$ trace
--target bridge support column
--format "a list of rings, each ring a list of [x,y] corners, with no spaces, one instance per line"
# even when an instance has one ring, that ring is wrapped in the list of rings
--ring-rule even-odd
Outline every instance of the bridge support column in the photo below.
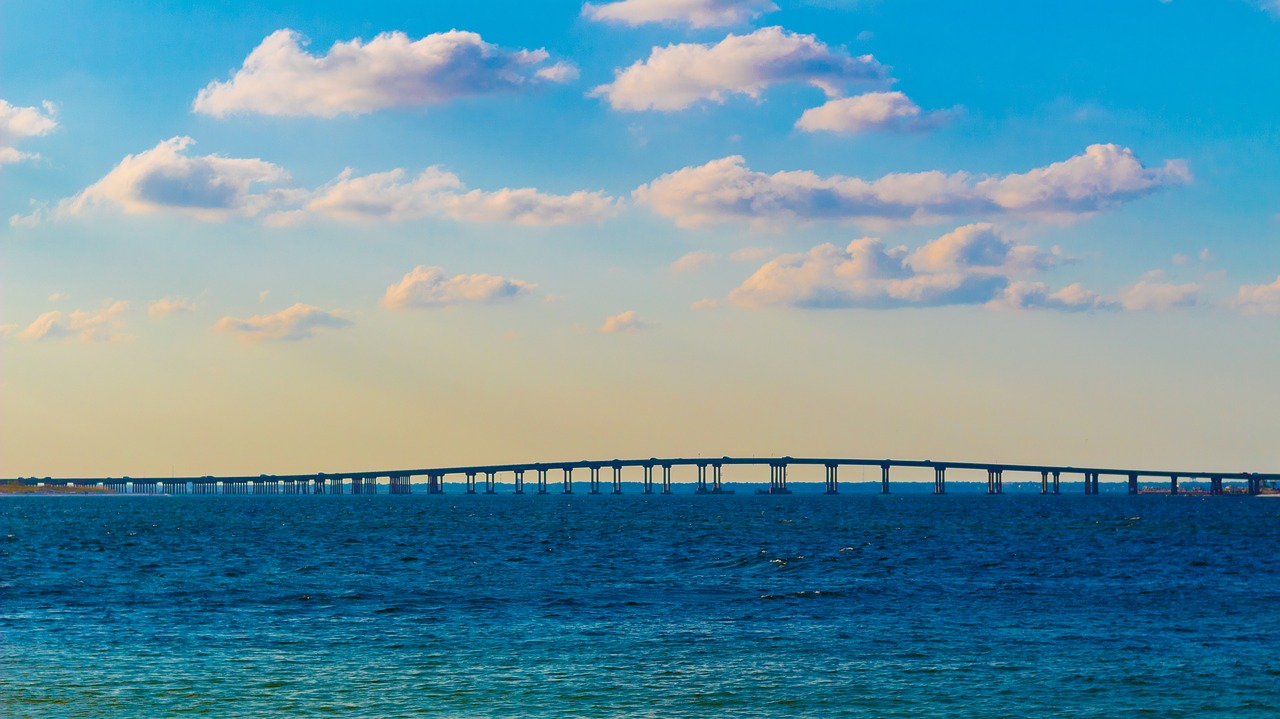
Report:
[[[697,494],[704,494],[708,493],[706,482],[706,473],[707,465],[703,464],[699,464],[696,466],[697,472],[697,486],[695,490]]]
[[[721,473],[722,465],[718,463],[712,464],[712,493],[722,493],[723,491],[721,480]]]
[[[548,493],[546,476],[547,470],[542,468],[537,469],[538,477],[538,487],[537,494],[544,495]]]
[[[1094,494],[1092,476],[1092,472],[1084,472],[1084,486],[1086,495],[1090,495]]]
[[[1211,477],[1211,487],[1210,491],[1211,495],[1223,495],[1224,493],[1222,477]]]
[[[562,494],[573,494],[572,481],[572,468],[567,466],[563,468]]]
[[[1129,473],[1127,480],[1128,494],[1135,495],[1139,493],[1139,476],[1135,473]]]
[[[1099,484],[1100,480],[1100,472],[1093,472],[1093,495],[1100,495],[1100,488]]]
[[[429,475],[429,486],[428,488],[429,494],[443,494],[445,493],[443,480],[444,476],[443,474],[435,473]]]
[[[621,465],[613,465],[612,467],[611,490],[612,494],[622,494]]]
[[[475,472],[467,472],[465,476],[466,478],[466,485],[465,494],[476,494],[476,487]]]
[[[1179,494],[1178,476],[1174,475],[1170,477],[1170,494],[1175,495]]]
[[[1060,494],[1060,472],[1055,470],[1052,474],[1053,479],[1052,486],[1052,493],[1056,495],[1056,494]]]
[[[1262,481],[1259,477],[1250,476],[1248,479],[1248,491],[1249,495],[1254,496],[1261,494],[1262,485]]]
[[[643,494],[653,494],[653,488],[652,475],[653,465],[645,464],[647,465],[643,465]]]
[[[590,469],[590,494],[600,494],[599,485],[599,467],[593,466]]]
[[[935,467],[935,480],[934,495],[941,495],[946,494],[945,473],[946,467]]]
[[[881,494],[890,494],[890,465],[885,464],[881,466],[882,471],[881,482]]]
[[[662,494],[672,494],[671,481],[671,464],[664,464],[662,467]]]
[[[496,494],[495,472],[485,472],[485,494]]]
[[[787,466],[785,463],[771,464],[772,473],[769,494],[789,494],[791,493],[787,486]]]
[[[1045,495],[1049,493],[1048,476],[1048,471],[1041,471],[1041,494]]]
[[[515,488],[514,493],[520,495],[524,495],[524,470],[514,470],[514,476]]]
[[[838,494],[838,479],[837,475],[838,469],[838,465],[826,465],[826,481],[825,494]]]

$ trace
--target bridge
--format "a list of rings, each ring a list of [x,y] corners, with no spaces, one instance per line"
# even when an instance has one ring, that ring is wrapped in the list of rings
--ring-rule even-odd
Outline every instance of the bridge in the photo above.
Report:
[[[934,477],[933,494],[946,494],[947,471],[986,472],[987,494],[1003,494],[1003,479],[1006,472],[1039,477],[1041,494],[1059,494],[1062,476],[1082,476],[1085,495],[1098,495],[1102,477],[1125,480],[1129,494],[1139,494],[1141,479],[1156,479],[1171,494],[1179,494],[1179,480],[1209,480],[1211,495],[1225,495],[1228,482],[1251,495],[1261,494],[1266,482],[1275,485],[1280,473],[1181,471],[1047,465],[852,458],[756,457],[724,457],[718,458],[669,458],[590,460],[281,475],[136,478],[50,478],[22,477],[9,481],[29,486],[98,487],[120,493],[153,494],[377,494],[381,483],[391,495],[412,494],[415,478],[425,478],[427,494],[444,494],[446,477],[464,477],[466,494],[495,494],[499,475],[512,475],[515,494],[525,494],[525,474],[536,475],[536,494],[550,494],[550,480],[559,479],[559,494],[574,494],[574,471],[586,470],[590,495],[602,493],[601,470],[609,470],[608,487],[611,494],[621,494],[623,469],[640,470],[644,494],[672,494],[672,468],[696,468],[696,494],[733,494],[722,483],[723,467],[769,466],[770,476],[768,488],[757,491],[762,494],[789,494],[788,469],[794,466],[824,466],[826,494],[838,494],[841,467],[880,468],[880,493],[891,493],[891,469],[933,469]]]

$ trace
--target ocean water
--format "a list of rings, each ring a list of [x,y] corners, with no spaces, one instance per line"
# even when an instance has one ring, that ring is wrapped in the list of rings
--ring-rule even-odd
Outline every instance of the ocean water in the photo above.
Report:
[[[1245,497],[872,495],[797,496],[601,496],[11,497],[0,499],[0,717],[983,717],[1280,717],[1280,500]]]

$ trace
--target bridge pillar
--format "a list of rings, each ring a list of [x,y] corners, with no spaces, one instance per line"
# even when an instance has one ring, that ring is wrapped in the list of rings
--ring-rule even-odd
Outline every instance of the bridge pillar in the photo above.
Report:
[[[467,472],[465,476],[466,480],[466,485],[465,494],[476,494],[476,479],[475,481],[476,473],[474,472]]]
[[[1084,486],[1086,495],[1092,495],[1093,493],[1092,473],[1086,471],[1084,474]]]
[[[662,494],[672,494],[671,481],[671,471],[672,465],[668,464],[662,464]]]
[[[1135,473],[1130,473],[1128,476],[1128,494],[1135,495],[1139,493],[1139,476]]]
[[[1041,471],[1041,494],[1045,495],[1049,493],[1048,476],[1048,471]]]
[[[722,466],[719,462],[712,465],[712,493],[722,493],[723,491],[721,480],[721,470]]]
[[[514,494],[523,495],[524,493],[524,470],[515,470],[514,475],[515,487]]]
[[[997,493],[995,474],[995,470],[989,468],[987,471],[987,491],[988,495]]]
[[[708,493],[706,482],[706,473],[707,465],[700,463],[696,465],[697,471],[697,486],[695,492],[698,494],[704,494]]]
[[[1093,495],[1100,495],[1100,488],[1099,484],[1100,480],[1100,472],[1093,472]]]
[[[547,470],[543,468],[537,469],[538,477],[538,487],[537,494],[544,495],[548,493],[546,476]]]
[[[783,463],[771,464],[771,481],[769,494],[789,494],[791,493],[787,486],[787,464]]]
[[[1052,493],[1056,495],[1056,494],[1060,494],[1060,471],[1053,471],[1052,474],[1053,479],[1052,486]]]
[[[1260,478],[1253,476],[1249,477],[1248,493],[1252,496],[1256,496],[1261,494],[1262,482]]]
[[[643,467],[643,494],[652,494],[653,490],[652,475],[653,465],[649,464],[645,464]]]
[[[599,485],[599,467],[595,466],[590,466],[590,487],[589,494],[600,494]]]
[[[1224,494],[1222,477],[1211,477],[1211,487],[1210,491],[1211,495],[1222,495]]]
[[[612,465],[612,494],[622,494],[621,469],[621,465]]]
[[[945,475],[945,467],[935,467],[935,481],[934,494],[939,495],[946,494]]]
[[[838,479],[837,475],[838,469],[838,465],[826,465],[826,483],[825,494],[838,494]]]
[[[882,472],[881,481],[881,494],[890,494],[890,465],[886,464],[881,465]]]
[[[485,494],[496,494],[496,490],[495,473],[490,471],[485,473]]]
[[[439,473],[428,474],[428,490],[429,494],[444,494],[445,492],[443,484],[444,475]]]
[[[573,494],[572,483],[572,468],[567,466],[563,468],[563,473],[562,494]]]
[[[1170,494],[1175,495],[1179,494],[1179,489],[1178,476],[1174,475],[1170,477]]]

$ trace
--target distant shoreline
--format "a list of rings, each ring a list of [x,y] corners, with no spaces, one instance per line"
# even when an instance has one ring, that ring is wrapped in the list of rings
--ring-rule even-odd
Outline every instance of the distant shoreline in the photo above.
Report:
[[[118,493],[106,487],[96,486],[55,485],[33,486],[16,483],[0,483],[0,495],[14,495],[37,496],[105,494],[114,496]]]

